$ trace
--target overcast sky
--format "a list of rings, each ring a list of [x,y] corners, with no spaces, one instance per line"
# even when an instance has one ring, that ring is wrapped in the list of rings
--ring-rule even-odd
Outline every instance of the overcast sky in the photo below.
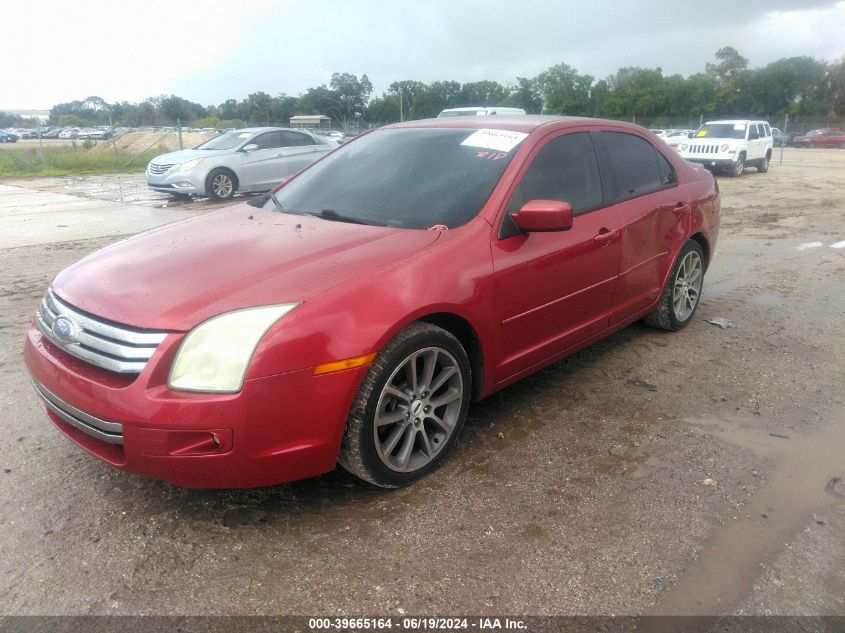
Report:
[[[601,79],[623,66],[662,67],[664,74],[700,72],[720,47],[732,45],[756,67],[783,57],[806,55],[834,62],[845,54],[845,1],[815,0],[710,0],[704,3],[685,0],[321,0],[304,1],[150,0],[146,2],[41,0],[32,6],[25,2],[4,3],[0,56],[3,61],[0,107],[46,109],[55,104],[96,95],[108,101],[139,101],[147,97],[171,93],[207,105],[259,91],[296,95],[310,87],[329,82],[332,72],[367,73],[378,94],[399,79],[472,81],[491,78],[507,85],[518,76],[531,77],[561,61]]]

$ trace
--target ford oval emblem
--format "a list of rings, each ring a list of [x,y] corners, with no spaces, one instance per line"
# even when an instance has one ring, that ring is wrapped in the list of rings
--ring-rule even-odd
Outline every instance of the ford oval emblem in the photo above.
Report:
[[[74,339],[76,332],[76,324],[68,317],[60,315],[55,320],[52,326],[52,332],[59,340],[66,343],[70,342]]]

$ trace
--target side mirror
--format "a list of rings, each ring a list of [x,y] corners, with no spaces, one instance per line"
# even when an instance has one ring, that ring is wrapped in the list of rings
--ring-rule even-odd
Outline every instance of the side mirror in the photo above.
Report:
[[[570,203],[551,200],[531,200],[521,207],[519,211],[512,216],[515,223],[523,232],[543,232],[562,231],[570,229],[573,224],[573,209]]]
[[[241,151],[247,153],[259,149],[258,145],[254,143],[251,143],[244,146]]]

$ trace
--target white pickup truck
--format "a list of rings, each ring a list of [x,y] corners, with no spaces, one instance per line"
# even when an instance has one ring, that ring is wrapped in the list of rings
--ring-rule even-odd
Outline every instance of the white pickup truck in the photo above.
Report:
[[[688,141],[680,144],[678,148],[680,155],[688,161],[701,164],[712,171],[726,170],[734,176],[738,176],[742,174],[746,166],[756,166],[759,173],[767,173],[773,147],[771,126],[766,121],[747,120],[720,120],[706,123],[693,133]]]

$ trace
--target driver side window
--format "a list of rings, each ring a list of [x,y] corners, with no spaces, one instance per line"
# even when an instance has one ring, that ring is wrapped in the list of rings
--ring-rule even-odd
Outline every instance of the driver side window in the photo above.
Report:
[[[279,148],[281,146],[280,141],[280,136],[278,131],[271,131],[258,135],[250,142],[257,145],[259,150]]]
[[[603,199],[601,183],[597,158],[589,133],[579,132],[557,137],[548,142],[534,158],[509,201],[499,234],[500,240],[520,233],[511,217],[529,200],[553,200],[571,203],[575,216],[601,206]]]

